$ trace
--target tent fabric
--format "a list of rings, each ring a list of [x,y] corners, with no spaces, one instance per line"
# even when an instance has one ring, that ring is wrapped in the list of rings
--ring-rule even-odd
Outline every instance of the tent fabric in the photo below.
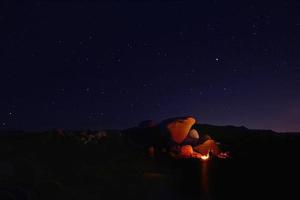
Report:
[[[187,136],[192,126],[196,123],[196,119],[192,117],[184,117],[180,118],[177,118],[166,120],[162,123],[165,124],[165,127],[170,135],[173,141],[177,143],[178,144],[182,143]]]

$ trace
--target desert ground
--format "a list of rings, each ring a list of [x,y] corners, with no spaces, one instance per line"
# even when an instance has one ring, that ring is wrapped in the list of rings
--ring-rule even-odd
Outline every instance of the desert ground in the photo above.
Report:
[[[298,194],[299,156],[300,134],[283,133],[261,130],[251,130],[244,127],[199,125],[199,129],[210,134],[212,138],[219,142],[223,149],[230,152],[230,158],[224,159],[213,157],[205,161],[197,159],[172,159],[167,153],[150,157],[145,149],[132,145],[125,140],[122,130],[88,131],[51,131],[35,133],[25,132],[2,132],[0,142],[0,199],[22,199],[26,200],[53,199],[75,200],[96,199],[229,199],[267,199],[274,198],[291,199]]]

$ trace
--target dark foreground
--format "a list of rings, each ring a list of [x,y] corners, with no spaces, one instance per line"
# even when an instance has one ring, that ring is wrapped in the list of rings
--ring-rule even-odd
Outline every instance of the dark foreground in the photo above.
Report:
[[[174,160],[165,155],[161,155],[150,159],[145,152],[132,147],[125,142],[119,134],[110,134],[86,142],[87,135],[59,135],[51,133],[37,134],[29,134],[10,136],[1,136],[0,145],[0,199],[70,199],[75,200],[92,199],[213,199],[266,199],[275,198],[290,199],[299,196],[298,188],[299,182],[299,156],[300,138],[296,135],[279,135],[272,133],[262,133],[243,131],[247,133],[224,134],[226,131],[215,138],[219,141],[224,141],[224,148],[231,151],[232,158],[225,160],[214,158],[207,161],[202,161],[194,159],[180,160]]]

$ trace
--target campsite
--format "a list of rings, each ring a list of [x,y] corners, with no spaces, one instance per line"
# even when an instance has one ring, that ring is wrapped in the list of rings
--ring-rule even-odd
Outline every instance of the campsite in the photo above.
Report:
[[[56,130],[39,133],[1,133],[1,145],[0,176],[1,180],[0,199],[74,199],[78,200],[85,199],[218,199],[254,199],[273,198],[282,196],[286,198],[296,194],[298,169],[297,154],[300,143],[299,135],[287,134],[264,130],[251,130],[244,127],[224,126],[216,126],[201,124],[195,124],[195,128],[201,133],[207,133],[221,145],[223,149],[230,152],[230,157],[226,159],[221,159],[215,156],[211,156],[208,161],[194,158],[183,158],[177,159],[164,152],[152,157],[142,144],[134,146],[126,134],[129,130],[137,130],[137,127],[125,130],[80,131]],[[142,129],[140,141],[150,141],[150,136],[144,127]]]
[[[300,123],[300,0],[292,1],[287,0],[265,1],[260,0],[242,1],[200,0],[195,1],[175,0],[30,0],[24,1],[0,0],[0,47],[0,200],[213,200],[277,199],[288,200],[300,199],[299,181]]]

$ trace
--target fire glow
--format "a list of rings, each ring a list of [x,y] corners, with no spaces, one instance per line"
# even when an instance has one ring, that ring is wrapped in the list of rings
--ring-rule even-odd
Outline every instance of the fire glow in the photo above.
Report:
[[[208,160],[209,158],[209,153],[205,155],[201,155],[200,158],[203,160]]]

